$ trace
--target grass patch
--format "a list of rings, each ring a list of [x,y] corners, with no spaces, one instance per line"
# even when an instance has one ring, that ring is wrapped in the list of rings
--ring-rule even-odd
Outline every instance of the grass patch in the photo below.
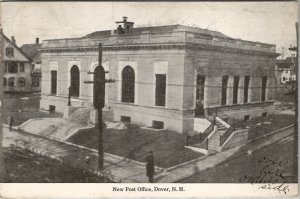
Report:
[[[184,147],[186,144],[186,136],[167,130],[159,131],[159,132],[151,130],[146,129],[142,129],[139,127],[131,125],[128,125],[126,130],[106,129],[104,131],[104,150],[105,152],[117,155],[142,162],[145,162],[145,158],[149,150],[153,150],[155,159],[155,165],[161,167],[166,168],[177,165],[196,158],[200,157],[204,155],[193,151]],[[75,135],[71,137],[68,141],[72,142],[76,144],[85,146],[90,148],[97,149],[98,144],[97,137],[97,129],[91,129],[89,130],[83,130],[79,132]]]
[[[14,147],[15,148],[9,148],[4,151],[5,167],[6,172],[5,181],[7,183],[62,183],[97,182],[108,182],[108,180],[90,173],[86,172],[81,169],[75,168],[68,165],[49,158],[37,155],[29,151]]]
[[[264,119],[260,118],[250,120],[246,125],[250,127],[249,132],[249,138],[247,139],[251,140],[255,138],[274,131],[287,126],[291,125],[295,123],[295,117],[294,115],[290,115],[281,114],[277,115],[272,115],[265,118]]]

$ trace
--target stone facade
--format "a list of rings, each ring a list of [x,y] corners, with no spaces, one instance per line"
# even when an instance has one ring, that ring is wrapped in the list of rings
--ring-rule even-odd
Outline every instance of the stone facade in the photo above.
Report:
[[[196,82],[197,74],[205,75],[204,98],[204,107],[207,116],[210,109],[218,108],[235,117],[242,118],[246,115],[259,116],[264,112],[272,113],[274,96],[273,85],[276,77],[270,69],[274,69],[276,54],[274,45],[263,44],[233,39],[217,32],[177,25],[172,26],[137,28],[132,28],[121,35],[114,31],[104,31],[96,32],[81,38],[49,40],[43,41],[41,52],[42,66],[42,89],[41,108],[48,110],[51,106],[55,106],[56,111],[63,112],[67,104],[69,88],[71,83],[72,75],[71,71],[74,66],[80,70],[79,91],[78,96],[71,98],[72,106],[81,107],[92,107],[93,88],[91,84],[87,84],[83,82],[93,80],[93,76],[87,72],[94,70],[98,63],[98,42],[103,44],[103,67],[108,72],[105,77],[117,80],[113,83],[106,84],[106,106],[114,110],[114,121],[120,121],[122,117],[130,118],[130,122],[141,125],[153,126],[153,121],[163,122],[163,127],[172,130],[182,133],[192,130],[194,121],[196,104]],[[122,85],[124,81],[122,76],[125,66],[130,66],[134,72],[134,102],[122,102]],[[165,95],[165,105],[156,106],[156,75],[166,76]],[[232,85],[234,76],[240,76],[238,91],[238,104],[232,105]],[[221,106],[221,93],[222,79],[224,75],[228,76],[226,105]],[[246,75],[250,76],[248,102],[244,104],[243,85],[243,79]],[[267,75],[266,99],[261,102],[261,78]],[[56,90],[53,94],[53,75],[56,76]]]

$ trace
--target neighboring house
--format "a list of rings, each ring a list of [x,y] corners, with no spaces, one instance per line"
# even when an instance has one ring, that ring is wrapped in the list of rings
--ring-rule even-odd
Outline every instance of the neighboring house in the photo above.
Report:
[[[282,59],[276,60],[276,75],[278,82],[278,84],[284,84],[294,82],[296,81],[296,74],[295,70],[296,62],[296,58],[294,57],[287,57],[286,59]]]
[[[13,38],[12,36],[10,41],[3,33],[0,33],[1,36],[4,41],[4,60],[3,69],[4,73],[3,82],[3,88],[5,92],[30,92],[31,90],[31,67],[30,60],[22,51],[16,44],[14,37]]]
[[[105,77],[115,79],[115,83],[106,84],[106,103],[113,111],[113,117],[115,121],[122,121],[142,125],[169,129],[182,133],[193,130],[194,117],[204,117],[208,118],[216,112],[222,112],[237,119],[247,120],[253,117],[265,116],[274,112],[275,66],[277,54],[275,45],[254,42],[231,38],[219,32],[179,25],[133,28],[133,22],[128,22],[126,16],[123,21],[117,22],[118,26],[115,30],[97,31],[79,38],[44,40],[41,47],[42,70],[42,82],[41,109],[54,110],[62,113],[66,109],[70,87],[71,101],[72,107],[89,107],[92,111],[93,101],[93,84],[84,84],[84,81],[93,80],[93,75],[87,73],[94,71],[98,64],[98,44],[103,43],[103,67],[108,72]]]
[[[36,38],[36,43],[32,44],[25,44],[21,46],[21,50],[30,58],[31,62],[32,71],[31,76],[32,81],[31,86],[31,91],[36,92],[40,92],[41,90],[41,58],[40,53],[37,49],[41,48],[41,44],[39,42],[39,38]]]

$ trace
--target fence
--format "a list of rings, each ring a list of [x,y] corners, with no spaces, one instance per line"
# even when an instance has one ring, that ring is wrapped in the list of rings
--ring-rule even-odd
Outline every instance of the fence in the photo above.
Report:
[[[208,147],[208,136],[213,132],[215,123],[214,120],[207,129],[202,133],[196,134],[198,135],[187,135],[187,146],[193,145],[196,144],[200,144],[201,148],[203,148],[207,149]]]

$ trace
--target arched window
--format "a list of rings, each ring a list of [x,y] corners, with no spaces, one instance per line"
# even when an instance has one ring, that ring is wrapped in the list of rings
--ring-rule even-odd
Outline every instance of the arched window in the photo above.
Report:
[[[7,86],[7,80],[4,76],[3,81],[3,86]]]
[[[24,77],[20,77],[19,79],[18,77],[18,86],[21,87],[25,87],[25,78]]]
[[[122,74],[122,102],[125,102],[134,103],[135,87],[135,74],[133,68],[129,66],[127,66],[123,69]]]
[[[70,74],[71,80],[70,85],[71,87],[70,92],[71,96],[78,97],[79,97],[80,87],[80,73],[79,68],[75,65],[71,68],[70,72],[71,76]]]

